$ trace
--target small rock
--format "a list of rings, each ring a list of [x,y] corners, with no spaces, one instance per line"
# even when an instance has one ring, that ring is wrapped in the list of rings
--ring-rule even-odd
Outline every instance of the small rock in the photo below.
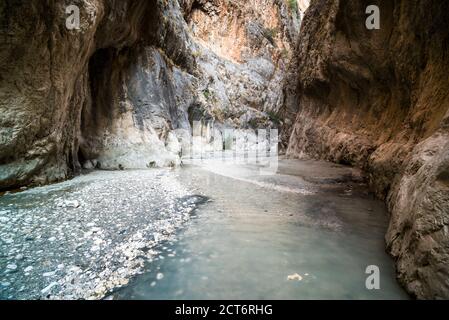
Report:
[[[55,286],[59,284],[56,282],[52,282],[52,283],[43,289],[41,291],[42,294],[46,294]]]
[[[8,264],[6,267],[6,269],[11,270],[15,270],[17,269],[17,265],[15,264]]]
[[[25,268],[24,271],[25,272],[29,272],[33,270],[34,269],[33,266],[29,266]]]
[[[158,273],[156,277],[157,280],[162,280],[164,277],[163,273]]]
[[[302,276],[298,275],[300,274],[294,273],[296,274],[290,275],[288,276],[287,279],[293,281],[301,281],[303,279]]]
[[[80,207],[80,205],[79,201],[75,200],[71,200],[73,201],[65,201],[65,206],[67,207],[76,208]]]

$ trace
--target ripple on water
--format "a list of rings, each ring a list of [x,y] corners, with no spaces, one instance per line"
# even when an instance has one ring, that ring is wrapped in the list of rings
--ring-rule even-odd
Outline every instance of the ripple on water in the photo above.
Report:
[[[265,177],[254,174],[255,168],[238,168],[234,171],[209,165],[187,168],[180,173],[180,180],[213,200],[198,209],[196,219],[189,221],[188,227],[179,232],[177,242],[164,246],[177,254],[171,257],[161,249],[166,258],[148,263],[146,272],[134,278],[130,284],[115,293],[114,299],[403,299],[408,297],[395,281],[393,262],[385,252],[383,239],[388,221],[384,205],[370,196],[362,180],[348,168],[340,166],[330,169],[331,164],[288,160],[280,162],[281,174]],[[365,286],[366,267],[373,264],[379,266],[381,271],[381,290],[368,291]],[[314,191],[310,193],[289,192],[282,188],[271,188],[278,183],[288,188],[303,188]],[[164,279],[158,279],[158,273],[164,273]]]

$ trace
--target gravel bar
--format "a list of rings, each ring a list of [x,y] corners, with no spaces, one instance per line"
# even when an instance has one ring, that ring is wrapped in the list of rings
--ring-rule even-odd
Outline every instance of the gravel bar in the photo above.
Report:
[[[164,169],[133,171],[96,171],[59,184],[36,188],[17,193],[6,194],[0,197],[0,299],[102,299],[114,290],[127,284],[131,277],[143,272],[145,263],[157,256],[157,245],[163,241],[175,241],[175,231],[189,220],[197,205],[205,201],[205,197],[193,194],[188,186],[181,185],[174,170]]]

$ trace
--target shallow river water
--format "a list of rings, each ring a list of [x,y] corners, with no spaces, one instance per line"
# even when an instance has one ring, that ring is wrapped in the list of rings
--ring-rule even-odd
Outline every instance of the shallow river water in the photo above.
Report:
[[[95,171],[63,183],[0,196],[0,299],[308,299],[408,299],[395,280],[393,262],[383,248],[388,219],[383,202],[373,199],[356,170],[324,162],[288,160],[281,160],[276,175],[261,175],[257,165],[233,165],[211,160],[199,164],[186,164],[183,168],[117,172]],[[380,290],[368,290],[365,285],[366,267],[375,264],[380,270]]]
[[[209,202],[203,205],[196,211],[195,216],[180,233],[175,243],[160,246],[161,256],[148,265],[145,273],[135,278],[129,285],[115,293],[111,298],[118,299],[403,299],[408,297],[395,281],[393,261],[385,252],[384,236],[387,227],[388,219],[383,203],[374,199],[360,179],[360,174],[353,169],[324,162],[287,160],[281,160],[277,175],[268,176],[260,175],[256,165],[225,165],[219,161],[206,162],[199,166],[188,166],[179,173],[180,181],[190,183],[197,188],[198,192],[210,198]],[[368,265],[374,265],[380,268],[380,290],[368,290],[364,284],[368,276],[365,272]]]

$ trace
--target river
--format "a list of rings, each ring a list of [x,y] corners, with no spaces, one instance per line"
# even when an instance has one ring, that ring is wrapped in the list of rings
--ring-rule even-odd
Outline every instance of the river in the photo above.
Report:
[[[384,235],[389,221],[384,204],[371,195],[357,170],[325,162],[281,159],[275,175],[262,175],[257,164],[226,164],[218,160],[195,164],[186,163],[182,168],[108,172],[94,171],[66,182],[0,196],[0,269],[0,299],[309,299],[408,299],[407,295],[395,280],[393,260],[385,253]],[[373,265],[380,269],[380,290],[368,290],[365,285],[367,267]]]
[[[135,278],[130,284],[113,295],[113,299],[403,299],[408,297],[395,281],[393,260],[385,253],[384,235],[389,221],[384,204],[373,197],[360,179],[360,173],[348,167],[315,161],[281,160],[276,175],[268,176],[260,175],[256,165],[224,165],[219,161],[206,162],[202,165],[185,168],[179,175],[180,182],[193,184],[200,193],[211,199],[197,210],[194,217],[177,237],[177,242],[160,246],[161,256],[149,264],[145,273]],[[380,268],[380,290],[367,290],[365,283],[367,276],[366,267],[374,265]]]

